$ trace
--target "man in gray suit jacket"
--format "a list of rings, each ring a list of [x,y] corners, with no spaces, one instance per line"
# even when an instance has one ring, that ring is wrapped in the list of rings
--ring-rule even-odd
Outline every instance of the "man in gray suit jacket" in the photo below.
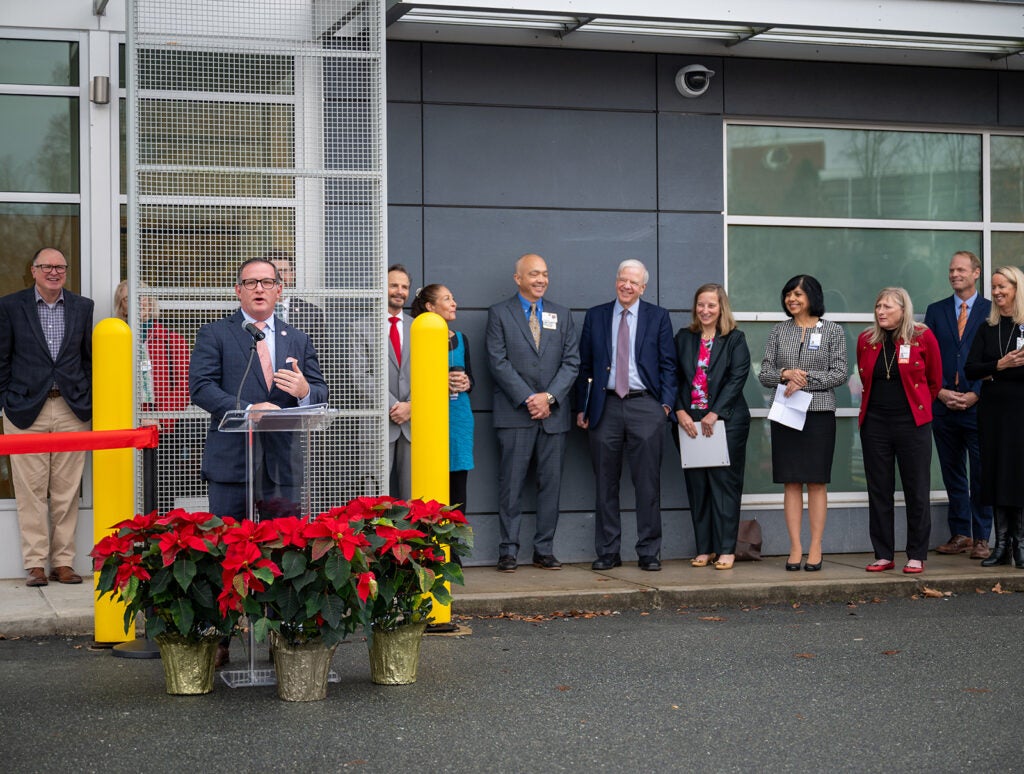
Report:
[[[0,298],[0,404],[4,413],[4,432],[9,435],[21,433],[73,432],[89,430],[91,418],[91,336],[94,301],[64,289],[68,268],[66,257],[57,249],[43,248],[33,258],[31,271],[35,286]],[[46,586],[49,580],[77,584],[83,581],[73,568],[80,485],[85,459],[85,451],[59,453],[12,455],[11,464],[27,586]],[[52,573],[45,575],[45,563],[49,558]]]
[[[558,520],[560,485],[566,439],[571,421],[569,395],[579,367],[578,335],[569,310],[543,298],[548,285],[548,270],[543,257],[527,253],[516,262],[514,279],[520,291],[513,297],[489,308],[485,342],[494,383],[493,416],[500,452],[499,507],[501,538],[497,570],[511,573],[517,567],[522,490],[531,460],[535,457],[538,488],[533,564],[544,569],[560,569],[561,563],[553,556],[553,540]]]
[[[410,402],[409,333],[410,321],[403,311],[410,289],[411,279],[408,271],[402,264],[394,264],[388,268],[388,321],[386,350],[388,355],[389,462],[390,494],[402,500],[411,500],[411,447]]]

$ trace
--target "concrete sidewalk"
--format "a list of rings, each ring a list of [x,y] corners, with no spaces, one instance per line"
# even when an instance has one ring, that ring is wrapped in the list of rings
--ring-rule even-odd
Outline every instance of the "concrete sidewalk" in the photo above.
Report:
[[[522,565],[515,573],[499,573],[492,567],[470,567],[465,570],[466,586],[454,588],[453,615],[548,614],[555,612],[651,609],[686,606],[749,605],[780,603],[842,601],[884,596],[912,596],[927,587],[942,592],[965,593],[990,592],[998,583],[1004,591],[1024,591],[1024,571],[1008,566],[984,568],[964,555],[950,556],[931,554],[922,575],[903,575],[899,556],[896,570],[869,574],[863,569],[874,557],[868,554],[826,554],[822,571],[813,573],[784,571],[785,557],[769,557],[760,562],[739,563],[730,571],[691,567],[688,560],[665,561],[661,572],[644,572],[630,562],[612,571],[594,572],[588,563],[567,565],[557,572]],[[92,577],[88,575],[81,586],[50,583],[47,587],[26,588],[22,580],[0,580],[0,637],[88,636],[94,633]]]

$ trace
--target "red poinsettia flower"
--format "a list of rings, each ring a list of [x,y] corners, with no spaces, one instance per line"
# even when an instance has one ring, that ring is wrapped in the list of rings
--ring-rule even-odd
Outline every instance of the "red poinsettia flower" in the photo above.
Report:
[[[209,553],[209,548],[206,542],[196,534],[196,524],[189,524],[175,531],[168,531],[160,536],[158,542],[165,568],[172,564],[180,551],[190,549],[194,549],[204,553]]]
[[[227,545],[245,542],[260,543],[272,541],[281,537],[273,524],[274,520],[270,520],[263,522],[254,522],[246,520],[240,522],[232,529],[224,533],[223,542]]]
[[[416,529],[399,529],[395,527],[381,524],[375,526],[376,535],[386,541],[378,550],[378,554],[382,556],[391,552],[399,564],[404,564],[408,559],[412,551],[412,547],[402,541],[414,538],[421,538],[426,537],[426,533]]]
[[[95,571],[99,572],[107,558],[114,554],[131,554],[134,544],[134,538],[130,535],[122,537],[114,534],[103,538],[96,544],[93,550],[90,554],[94,559],[94,567]]]
[[[268,568],[274,577],[280,577],[283,573],[279,566],[270,559],[265,557],[260,549],[254,542],[237,542],[228,546],[222,563],[224,587],[233,586],[240,592],[256,592],[264,590],[264,584],[255,574],[254,570]]]
[[[157,522],[158,514],[155,510],[147,514],[137,514],[134,518],[120,522],[114,525],[112,529],[121,530],[126,528],[136,532],[145,532],[151,529]]]
[[[150,580],[151,576],[147,569],[142,564],[143,559],[141,556],[132,554],[124,557],[123,561],[118,565],[115,581],[117,587],[122,589],[126,587],[132,577],[136,577],[141,581],[145,581]]]
[[[217,598],[219,609],[222,616],[226,617],[232,612],[241,612],[242,596],[238,593],[230,582],[225,581],[224,586]]]
[[[294,516],[277,518],[272,521],[273,525],[277,530],[284,546],[293,546],[299,548],[305,548],[308,542],[307,528],[309,523],[305,520]]]
[[[377,582],[374,573],[370,572],[359,573],[357,585],[357,595],[362,602],[366,602],[370,596],[376,596],[377,590]]]
[[[325,538],[331,540],[341,550],[344,557],[348,562],[352,560],[358,548],[369,546],[369,542],[365,536],[355,531],[348,521],[321,514],[315,521],[309,524],[305,532],[308,538]],[[323,553],[314,552],[314,559],[318,559]]]
[[[347,515],[348,520],[362,520],[371,519],[377,516],[382,512],[390,509],[397,504],[402,505],[401,501],[386,495],[375,497],[358,497],[350,501],[346,507],[342,509]]]

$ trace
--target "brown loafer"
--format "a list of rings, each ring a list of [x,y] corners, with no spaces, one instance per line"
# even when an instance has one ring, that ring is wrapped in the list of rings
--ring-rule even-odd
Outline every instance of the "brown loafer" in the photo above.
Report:
[[[981,560],[989,558],[991,550],[986,540],[975,540],[969,556],[970,559]]]
[[[965,553],[971,550],[973,545],[973,541],[970,537],[962,535],[955,535],[949,542],[936,547],[935,551],[940,554],[951,555]]]
[[[29,569],[26,580],[25,585],[29,587],[39,587],[49,585],[43,567],[34,567]]]
[[[53,568],[48,579],[65,584],[78,584],[82,583],[82,577],[74,572],[72,568],[68,566],[58,566]]]

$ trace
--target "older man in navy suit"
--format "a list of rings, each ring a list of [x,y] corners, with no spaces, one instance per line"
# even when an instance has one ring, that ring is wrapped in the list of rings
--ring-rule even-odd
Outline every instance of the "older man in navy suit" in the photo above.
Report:
[[[555,571],[562,567],[552,550],[559,514],[560,485],[566,438],[571,425],[570,392],[578,370],[578,336],[569,310],[544,297],[549,281],[547,264],[541,256],[527,253],[516,262],[514,277],[519,293],[489,308],[486,331],[486,346],[491,374],[494,380],[493,419],[500,451],[499,488],[499,516],[501,535],[497,570],[512,573],[517,567],[522,490],[532,458],[536,458],[537,485],[536,526],[533,541],[533,565]]]
[[[68,268],[66,257],[56,248],[43,248],[34,256],[31,267],[34,287],[0,298],[0,401],[4,414],[5,434],[88,431],[91,419],[91,338],[94,301],[64,289]],[[86,452],[67,452],[56,454],[28,454],[12,456],[11,463],[27,586],[46,586],[51,579],[63,583],[82,583],[82,579],[73,569],[80,486]],[[49,558],[52,570],[48,577],[44,566]]]
[[[643,570],[659,571],[662,529],[660,510],[660,473],[666,424],[671,421],[677,386],[675,347],[668,310],[641,300],[650,276],[641,261],[627,259],[619,265],[616,278],[616,301],[592,307],[586,314],[580,344],[581,367],[577,383],[578,427],[589,430],[590,449],[596,481],[595,570],[606,570],[620,565],[621,525],[619,486],[624,452],[628,456],[636,497],[638,566]]]
[[[976,291],[976,285],[981,273],[981,262],[972,252],[960,251],[953,255],[949,268],[949,280],[955,294],[928,306],[924,320],[939,342],[943,369],[943,385],[933,406],[933,433],[948,501],[948,520],[951,537],[948,542],[936,548],[937,553],[948,554],[969,553],[971,559],[986,559],[990,553],[988,543],[992,522],[991,508],[980,502],[980,454],[976,406],[980,393],[980,382],[966,379],[964,368],[976,331],[984,324],[992,305]],[[968,458],[970,462],[970,479],[967,475]]]
[[[265,411],[324,403],[328,398],[328,388],[322,376],[315,348],[306,334],[274,317],[274,308],[282,293],[281,277],[272,263],[263,257],[245,261],[238,271],[235,292],[241,307],[235,314],[200,327],[190,363],[189,380],[192,402],[211,413],[202,462],[202,477],[208,482],[210,511],[217,515],[240,517],[247,515],[245,434],[221,432],[217,428],[224,414],[237,408]],[[289,433],[262,433],[255,473],[256,498],[266,501],[280,497],[280,503],[298,503],[302,479],[302,465],[295,457],[296,449]],[[254,336],[244,327],[250,323],[263,331],[265,338],[254,345]]]

